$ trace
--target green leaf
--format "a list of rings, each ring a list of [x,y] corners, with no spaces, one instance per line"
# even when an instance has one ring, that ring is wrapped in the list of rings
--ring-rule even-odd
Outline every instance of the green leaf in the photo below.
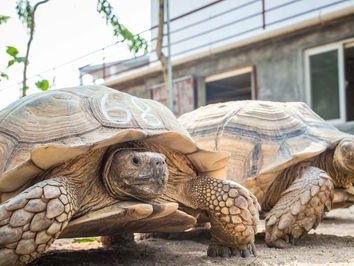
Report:
[[[9,77],[6,73],[2,72],[0,74],[1,77],[7,79],[8,81]]]
[[[9,19],[10,17],[9,16],[1,15],[0,16],[0,25],[6,23]]]
[[[72,241],[75,243],[83,243],[96,242],[100,242],[100,239],[96,237],[88,237],[86,238],[76,238]]]
[[[40,80],[35,83],[36,87],[41,90],[43,91],[47,91],[49,88],[49,81],[45,79],[41,80]]]
[[[114,11],[113,7],[111,5],[108,0],[98,0],[97,5],[97,11],[102,14],[108,25],[109,23],[113,30],[113,35],[118,37],[118,36],[122,37],[122,42],[126,42],[130,51],[135,54],[139,52],[141,48],[146,52],[148,46],[147,42],[144,38],[139,35],[135,35],[127,28],[119,22],[118,18]]]
[[[7,46],[7,48],[6,53],[13,57],[16,57],[18,53],[18,49],[15,47],[11,46]]]
[[[8,63],[7,67],[9,67],[15,63],[15,59],[11,59],[13,60],[9,60]]]

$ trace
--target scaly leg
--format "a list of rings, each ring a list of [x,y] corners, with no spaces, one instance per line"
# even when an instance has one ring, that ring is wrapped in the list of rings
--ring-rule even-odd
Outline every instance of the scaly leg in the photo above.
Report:
[[[333,198],[333,182],[326,172],[316,167],[303,167],[298,169],[298,178],[294,180],[292,184],[282,193],[279,200],[266,216],[266,244],[271,247],[284,248],[289,246],[289,242],[293,242],[298,239],[312,229],[317,227],[325,212],[330,210]]]
[[[0,265],[26,264],[32,261],[41,255],[52,243],[66,226],[76,209],[75,198],[71,193],[72,192],[67,184],[66,179],[56,178],[57,179],[46,180],[36,184],[0,205]]]
[[[248,257],[251,253],[255,253],[254,243],[257,226],[259,212],[260,208],[256,198],[245,188],[232,181],[220,180],[208,177],[202,178],[198,177],[191,180],[190,193],[190,202],[195,203],[197,208],[206,210],[209,214],[211,225],[211,242],[208,249],[208,256],[213,257],[218,256],[226,257],[239,254],[243,257]]]

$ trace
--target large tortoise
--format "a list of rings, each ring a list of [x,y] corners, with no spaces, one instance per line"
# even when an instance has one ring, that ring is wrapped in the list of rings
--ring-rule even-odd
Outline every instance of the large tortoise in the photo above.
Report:
[[[189,132],[200,147],[212,150],[227,151],[231,153],[231,157],[227,170],[226,176],[246,187],[256,196],[262,207],[262,214],[266,216],[266,243],[270,246],[282,248],[288,246],[311,229],[317,226],[325,212],[331,209],[332,203],[336,206],[346,206],[354,203],[354,192],[353,188],[354,174],[354,136],[344,133],[325,121],[312,111],[306,104],[298,102],[239,101],[213,104],[195,110],[180,117],[179,121]]]
[[[225,153],[200,150],[169,110],[155,101],[142,99],[102,86],[86,86],[51,91],[22,98],[0,112],[0,194],[1,198],[0,213],[0,265],[28,263],[45,251],[57,237],[95,236],[131,232],[171,231],[185,229],[194,225],[196,218],[177,210],[178,202],[192,209],[205,210],[211,216],[213,236],[208,254],[221,255],[234,249],[247,250],[253,246],[258,211],[256,199],[247,190],[233,182],[222,181],[209,176],[225,167],[229,155]]]

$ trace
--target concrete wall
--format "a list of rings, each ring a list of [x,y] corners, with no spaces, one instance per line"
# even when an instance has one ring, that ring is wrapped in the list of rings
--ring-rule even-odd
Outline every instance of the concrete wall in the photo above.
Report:
[[[344,40],[354,38],[354,14],[346,17],[289,34],[274,38],[254,44],[246,46],[183,64],[173,68],[173,72],[174,78],[179,78],[185,76],[192,75],[197,79],[198,102],[198,106],[205,105],[205,85],[204,78],[208,76],[248,66],[255,65],[257,74],[256,76],[258,87],[258,99],[264,100],[283,101],[306,101],[304,74],[304,52],[306,49]],[[134,80],[140,85],[119,84],[119,88],[136,95],[144,97],[150,97],[150,94],[146,90],[156,84],[163,82],[162,73],[155,73],[145,77],[141,80]],[[345,131],[350,131],[354,127],[353,125]]]

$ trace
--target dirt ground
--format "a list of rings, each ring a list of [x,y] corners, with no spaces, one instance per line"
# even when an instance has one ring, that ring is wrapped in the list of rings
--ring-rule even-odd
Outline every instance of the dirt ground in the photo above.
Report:
[[[238,257],[229,258],[225,259],[221,258],[210,258],[206,256],[206,252],[208,245],[208,240],[206,234],[199,235],[191,240],[157,239],[152,239],[138,240],[136,248],[126,249],[104,249],[100,242],[80,243],[73,243],[74,239],[61,239],[56,241],[48,252],[33,264],[34,265],[108,265],[317,265],[337,265],[350,264],[354,265],[354,205],[351,208],[332,211],[327,215],[325,219],[315,231],[313,230],[295,246],[286,250],[282,250],[266,247],[263,239],[264,235],[264,225],[260,226],[257,236],[256,244],[258,255],[255,257],[250,257],[246,259]]]

